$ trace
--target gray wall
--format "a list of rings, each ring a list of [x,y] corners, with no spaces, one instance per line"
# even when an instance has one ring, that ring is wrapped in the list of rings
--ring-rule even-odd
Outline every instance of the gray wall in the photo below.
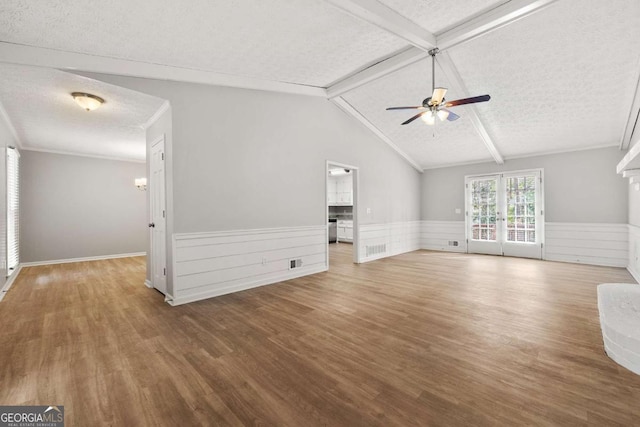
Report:
[[[146,176],[146,164],[28,151],[23,151],[21,159],[21,262],[35,262],[128,253],[145,252],[147,248],[147,222],[145,194],[134,186],[134,178]]]
[[[193,84],[84,73],[90,77],[166,99],[171,102],[173,121],[173,173],[174,229],[175,233],[293,226],[322,225],[325,221],[325,161],[330,160],[360,167],[360,195],[359,218],[361,224],[416,220],[420,217],[420,174],[390,148],[359,123],[325,99],[305,96]],[[366,214],[366,208],[371,208],[371,215]]]
[[[7,253],[6,249],[7,245],[7,226],[6,221],[7,215],[6,196],[6,146],[18,146],[10,130],[9,126],[0,114],[0,151],[5,155],[0,161],[0,288],[5,285],[7,272],[6,267]]]
[[[628,223],[628,181],[616,173],[616,165],[625,154],[616,147],[509,160],[503,165],[488,163],[429,170],[425,171],[422,181],[422,220],[439,220],[464,221],[464,214],[455,214],[455,208],[460,208],[464,213],[464,179],[466,175],[540,168],[544,169],[545,218],[547,222],[623,223]]]

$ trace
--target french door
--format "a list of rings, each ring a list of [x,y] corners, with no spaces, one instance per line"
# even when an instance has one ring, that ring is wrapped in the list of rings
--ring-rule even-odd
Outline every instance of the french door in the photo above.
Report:
[[[542,170],[530,170],[489,175],[466,177],[466,227],[468,252],[541,259],[544,236],[542,184]]]

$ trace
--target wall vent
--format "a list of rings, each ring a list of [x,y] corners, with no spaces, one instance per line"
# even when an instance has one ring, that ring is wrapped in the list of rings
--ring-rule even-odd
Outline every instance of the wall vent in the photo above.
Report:
[[[290,259],[289,262],[289,270],[290,270],[302,267],[303,264],[302,259]]]
[[[369,245],[365,246],[366,257],[367,257],[383,253],[387,252],[386,251],[386,243],[382,244],[374,245]]]
[[[457,241],[448,241],[448,246],[455,246],[455,247],[459,246],[459,242]]]

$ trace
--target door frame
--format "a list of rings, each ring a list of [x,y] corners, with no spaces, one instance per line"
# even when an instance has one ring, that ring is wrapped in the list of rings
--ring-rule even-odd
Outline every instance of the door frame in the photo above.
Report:
[[[352,200],[353,230],[353,242],[352,240],[353,249],[352,253],[353,257],[353,263],[359,263],[360,258],[359,256],[360,250],[359,246],[360,236],[358,216],[359,196],[359,167],[329,160],[326,160],[324,171],[325,183],[323,196],[325,209],[325,223],[326,261],[327,268],[329,268],[329,257],[328,228],[329,206],[328,196],[329,178],[329,170],[330,166],[348,169],[352,170],[352,189],[353,193]]]
[[[545,236],[545,209],[544,184],[545,180],[544,175],[544,168],[531,168],[527,169],[508,171],[502,171],[470,175],[464,177],[465,188],[464,186],[465,208],[465,230],[466,252],[469,253],[469,243],[470,237],[469,233],[470,209],[469,205],[470,201],[468,184],[471,180],[476,179],[488,178],[500,176],[498,192],[502,190],[502,183],[505,177],[524,175],[528,173],[539,173],[539,206],[536,206],[540,213],[536,213],[537,235],[540,238],[539,243],[540,243],[541,255],[540,259],[546,259]],[[504,242],[499,241],[501,248]],[[499,226],[504,229],[504,223]],[[501,250],[503,256],[505,251]],[[506,200],[503,205],[506,207]],[[500,210],[504,206],[499,206]]]
[[[167,263],[168,258],[167,253],[168,218],[169,214],[167,210],[167,157],[166,137],[163,133],[151,143],[149,147],[149,153],[153,152],[153,147],[161,143],[165,162],[163,166],[164,176],[164,206],[162,206],[165,213],[165,222],[164,226],[165,238],[159,243],[164,245],[164,260],[154,250],[154,234],[153,229],[149,226],[149,240],[150,264],[151,274],[149,275],[151,287],[157,290],[160,290],[156,287],[155,278],[155,269],[158,262],[163,263],[166,269],[165,280],[165,296],[168,295],[168,285],[169,271]],[[148,183],[149,205],[149,224],[153,223],[153,187],[154,183],[151,163],[152,160],[150,155],[149,160],[149,176]]]

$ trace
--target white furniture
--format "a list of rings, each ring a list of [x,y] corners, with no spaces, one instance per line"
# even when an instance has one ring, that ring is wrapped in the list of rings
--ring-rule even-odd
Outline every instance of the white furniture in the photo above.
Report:
[[[327,194],[328,204],[331,206],[349,206],[353,204],[353,189],[352,191],[353,181],[352,174],[345,174],[347,175],[329,176]]]
[[[338,220],[337,225],[337,241],[348,242],[353,242],[353,220]]]
[[[632,284],[609,283],[598,285],[598,306],[605,350],[608,356],[619,364],[640,376],[640,285]]]

